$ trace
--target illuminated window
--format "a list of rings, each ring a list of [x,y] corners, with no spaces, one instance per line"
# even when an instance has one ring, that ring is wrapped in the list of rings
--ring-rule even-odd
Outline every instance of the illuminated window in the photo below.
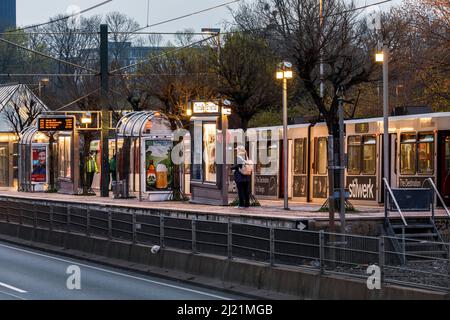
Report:
[[[58,140],[58,159],[59,177],[61,178],[70,179],[72,178],[71,169],[71,137],[69,136],[60,136]]]
[[[297,174],[306,174],[306,139],[296,139],[294,142],[294,173]]]
[[[205,182],[215,183],[217,182],[216,163],[216,142],[217,138],[216,133],[216,124],[211,123],[203,124],[203,140],[204,162],[204,178]]]
[[[402,175],[411,174],[416,174],[416,146],[417,138],[415,134],[402,134],[401,137],[400,161],[400,170]]]
[[[375,174],[376,172],[376,137],[374,136],[364,136],[363,139],[363,166],[362,170],[363,174]]]
[[[327,146],[327,138],[323,137],[319,138],[318,138],[317,142],[316,159],[316,165],[317,163],[316,172],[318,174],[323,175],[327,174],[327,151],[328,153]]]
[[[433,133],[419,133],[418,144],[418,174],[434,174],[434,137]]]
[[[348,173],[351,174],[360,174],[361,172],[361,140],[362,142],[361,136],[352,136],[348,138]]]

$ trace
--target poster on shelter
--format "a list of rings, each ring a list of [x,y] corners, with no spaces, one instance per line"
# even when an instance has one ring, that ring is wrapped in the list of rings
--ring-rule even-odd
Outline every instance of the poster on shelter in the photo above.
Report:
[[[31,181],[37,183],[47,183],[47,150],[46,146],[34,146],[32,149],[32,168]]]
[[[169,140],[147,140],[145,143],[146,182],[146,192],[157,191],[168,191],[172,189],[173,169],[173,164],[171,160],[171,151],[173,147],[173,143]]]

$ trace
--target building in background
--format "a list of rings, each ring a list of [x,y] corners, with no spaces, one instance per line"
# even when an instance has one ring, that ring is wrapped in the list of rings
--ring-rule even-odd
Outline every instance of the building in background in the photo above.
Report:
[[[7,28],[15,28],[16,26],[16,0],[1,0],[0,3],[0,32],[4,32]]]

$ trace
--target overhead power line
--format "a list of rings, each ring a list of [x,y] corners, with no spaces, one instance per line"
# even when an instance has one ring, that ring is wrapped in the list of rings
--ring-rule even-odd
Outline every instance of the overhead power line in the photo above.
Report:
[[[194,12],[188,14],[162,21],[157,23],[151,24],[152,25],[147,24],[147,26],[136,29],[133,33],[135,33],[143,30],[148,28],[157,26],[171,22],[186,18],[192,16],[209,11],[222,7],[235,3],[242,1],[240,0],[235,0],[229,2],[218,5],[208,8]]]
[[[98,4],[80,11],[80,12],[75,13],[70,15],[67,15],[57,19],[48,21],[48,22],[38,24],[12,30],[9,32],[12,33],[40,27],[50,24],[65,20],[66,20],[75,16],[80,15],[95,9],[108,3],[114,1],[112,0],[107,0]]]
[[[96,89],[89,93],[71,102],[70,103],[63,106],[55,110],[51,110],[54,111],[59,111],[68,107],[83,100],[99,91],[101,89],[99,88]]]
[[[344,14],[362,10],[375,6],[382,4],[389,3],[387,2],[391,2],[394,0],[384,0],[379,2],[378,2],[358,7],[353,8],[339,12],[327,15],[324,15],[323,18],[324,19],[332,17],[339,16]],[[226,32],[222,32],[222,34],[231,34],[245,32],[253,31],[257,31],[266,29],[266,27],[259,27],[261,28],[257,28],[242,30],[230,31]],[[318,17],[317,16],[316,20],[320,20],[322,18]],[[293,23],[288,23],[289,26]]]
[[[19,48],[33,53],[44,57],[64,64],[77,68],[83,69],[90,72],[97,73],[97,71],[86,67],[82,66],[63,60],[53,57],[41,52],[34,50],[28,48],[12,42],[0,37],[0,42],[4,42],[5,43]]]
[[[197,41],[181,47],[178,47],[172,50],[167,51],[159,55],[149,57],[149,58],[141,60],[136,63],[116,69],[111,71],[110,74],[111,74],[135,67],[139,65],[157,58],[161,57],[192,47],[196,45],[204,42],[208,40],[216,37],[216,35],[214,35],[198,41]]]
[[[98,76],[98,74],[90,73],[92,74],[57,74],[37,73],[33,74],[17,73],[12,73],[14,74],[8,73],[3,73],[5,74],[0,74],[0,77],[85,77]]]

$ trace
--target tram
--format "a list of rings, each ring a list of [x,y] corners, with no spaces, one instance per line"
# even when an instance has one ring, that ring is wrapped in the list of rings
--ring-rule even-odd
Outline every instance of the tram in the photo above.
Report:
[[[392,187],[407,188],[421,187],[426,179],[432,178],[446,202],[450,202],[450,112],[395,116],[389,118],[390,182]],[[346,161],[345,180],[350,200],[356,204],[378,205],[384,202],[383,180],[383,118],[349,120],[345,122],[345,145]],[[328,130],[325,123],[288,125],[289,157],[288,179],[289,197],[294,201],[324,203],[328,195]],[[267,147],[275,164],[268,166],[273,171],[267,172],[257,166],[253,183],[254,195],[273,199],[282,198],[284,194],[282,150],[283,131],[281,127],[253,128],[253,131],[259,132],[279,130],[280,134],[277,141]]]

